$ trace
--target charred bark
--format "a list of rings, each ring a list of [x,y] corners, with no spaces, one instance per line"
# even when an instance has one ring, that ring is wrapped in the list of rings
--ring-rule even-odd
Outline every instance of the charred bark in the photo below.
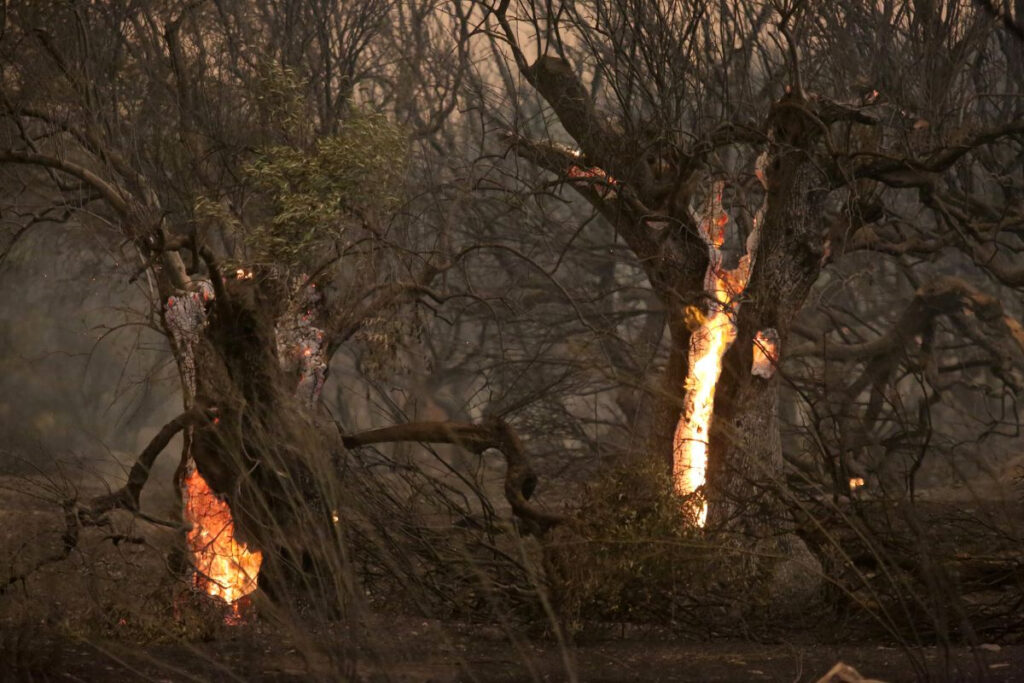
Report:
[[[819,220],[826,193],[824,179],[816,169],[813,153],[819,132],[812,103],[798,93],[789,93],[776,104],[769,119],[770,140],[769,165],[765,170],[767,196],[760,242],[753,272],[737,322],[737,341],[726,355],[715,407],[708,481],[712,523],[762,537],[781,525],[782,449],[778,417],[779,373],[767,378],[752,375],[753,341],[758,330],[774,328],[781,351],[785,355],[792,324],[820,271],[822,259],[822,238]]]

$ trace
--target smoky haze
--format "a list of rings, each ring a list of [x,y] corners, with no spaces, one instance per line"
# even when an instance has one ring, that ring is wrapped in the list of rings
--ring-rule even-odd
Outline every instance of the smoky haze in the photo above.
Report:
[[[168,363],[167,342],[141,316],[144,282],[125,288],[129,265],[76,225],[40,224],[15,242],[6,233],[7,255],[0,270],[0,433],[0,468],[8,473],[52,472],[55,468],[80,471],[81,476],[117,482],[137,452],[175,409],[180,400],[176,369]],[[173,463],[160,460],[157,467],[173,467]]]

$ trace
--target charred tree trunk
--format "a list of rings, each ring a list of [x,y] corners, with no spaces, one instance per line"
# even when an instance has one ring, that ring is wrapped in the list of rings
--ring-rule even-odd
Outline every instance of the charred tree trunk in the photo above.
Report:
[[[182,371],[185,396],[194,389],[194,399],[185,399],[215,416],[209,428],[194,431],[186,441],[178,483],[189,458],[214,493],[226,500],[231,510],[237,540],[264,554],[259,585],[281,592],[281,588],[301,586],[320,573],[316,567],[332,561],[321,551],[330,547],[336,531],[332,522],[333,498],[338,487],[336,460],[343,447],[334,428],[316,415],[314,403],[295,395],[300,379],[281,353],[301,353],[282,344],[281,320],[293,307],[294,293],[268,273],[261,278],[223,281],[189,339],[175,334],[177,360]]]
[[[762,330],[774,329],[780,358],[785,356],[791,326],[820,270],[822,259],[822,239],[819,220],[826,191],[824,178],[820,175],[808,150],[813,145],[818,131],[803,97],[793,92],[775,105],[770,121],[770,164],[765,173],[767,180],[764,222],[753,273],[737,322],[737,340],[726,356],[715,407],[708,483],[713,522],[762,537],[781,522],[780,494],[785,486],[782,476],[782,448],[778,415],[779,373],[766,378],[752,374],[755,335]]]
[[[793,93],[777,103],[770,118],[770,164],[766,171],[766,196],[763,227],[754,268],[737,321],[737,339],[725,357],[715,403],[715,417],[711,429],[707,491],[710,507],[709,526],[749,540],[757,551],[750,563],[763,566],[764,560],[756,555],[775,556],[767,569],[769,589],[780,607],[796,609],[815,593],[819,582],[818,562],[794,532],[786,507],[786,487],[779,417],[780,372],[752,373],[758,335],[769,329],[775,344],[773,366],[785,357],[792,324],[819,273],[822,261],[822,238],[819,220],[827,193],[825,180],[817,170],[811,153],[818,132],[802,96]]]

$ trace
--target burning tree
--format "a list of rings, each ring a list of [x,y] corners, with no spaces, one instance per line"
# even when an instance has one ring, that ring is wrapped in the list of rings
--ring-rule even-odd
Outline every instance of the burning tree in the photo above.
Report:
[[[673,522],[765,540],[782,528],[781,550],[795,549],[799,507],[790,490],[780,429],[781,389],[807,390],[792,361],[807,359],[807,385],[832,386],[836,360],[843,367],[832,414],[812,425],[834,496],[848,495],[857,454],[882,415],[926,421],[929,409],[954,394],[949,384],[973,382],[1014,397],[1020,392],[1021,313],[1007,294],[1020,289],[1022,104],[1020,43],[997,19],[967,3],[794,2],[598,0],[568,3],[455,0],[444,15],[430,2],[212,3],[166,1],[141,8],[135,3],[8,3],[4,17],[0,165],[16,186],[19,231],[53,219],[76,221],[103,237],[131,267],[125,278],[147,298],[147,321],[166,335],[181,379],[183,409],[139,456],[123,489],[68,510],[70,545],[81,523],[100,524],[114,508],[135,511],[154,460],[176,433],[185,436],[179,471],[198,586],[231,602],[261,582],[348,580],[336,550],[354,526],[393,541],[391,522],[358,503],[359,476],[346,469],[345,450],[397,440],[457,444],[476,454],[494,448],[506,458],[505,498],[526,530],[542,533],[564,521],[529,502],[537,479],[519,438],[503,419],[418,421],[355,434],[342,433],[320,401],[332,357],[362,333],[395,344],[381,324],[419,306],[437,311],[457,296],[479,306],[447,309],[431,329],[456,328],[450,347],[485,346],[477,358],[452,352],[452,364],[492,373],[482,382],[526,387],[506,411],[529,405],[549,422],[569,421],[580,394],[602,394],[591,424],[625,426],[634,455],[657,462],[678,496]],[[906,307],[886,299],[885,327],[810,306],[812,291],[859,259],[897,279]],[[551,307],[550,292],[578,324],[569,339],[552,339],[549,321],[537,316],[516,336],[497,326],[513,295],[485,292],[500,276],[521,287],[522,309]],[[601,297],[565,287],[558,269],[571,259],[592,268]],[[531,251],[517,248],[528,226],[564,228],[576,221],[580,228]],[[575,241],[591,229],[613,232],[600,263]],[[558,435],[598,453],[603,435],[571,425]],[[926,451],[929,431],[901,431],[902,448]],[[527,361],[507,355],[506,338],[519,336]],[[426,536],[415,541],[432,563],[442,562]],[[547,289],[519,276],[524,262]],[[923,379],[916,394],[904,386],[908,373]],[[417,562],[390,562],[416,576]],[[466,265],[485,251],[494,261]]]
[[[130,269],[124,276],[149,302],[143,319],[166,335],[180,376],[184,412],[161,430],[133,465],[125,487],[87,503],[69,502],[67,552],[73,547],[80,526],[104,524],[112,509],[138,511],[140,495],[156,458],[178,432],[185,440],[176,478],[183,494],[183,519],[197,587],[230,603],[255,589],[258,581],[278,591],[290,581],[312,585],[342,581],[348,569],[338,565],[346,522],[374,525],[344,488],[361,486],[352,476],[343,482],[345,444],[377,443],[342,434],[320,402],[330,360],[341,346],[404,305],[443,298],[430,285],[456,263],[438,231],[423,214],[415,222],[404,215],[416,140],[430,136],[452,104],[450,95],[419,102],[401,100],[420,88],[450,89],[460,64],[435,62],[428,46],[421,46],[418,61],[406,62],[389,32],[426,13],[427,3],[406,3],[399,13],[390,2],[293,4],[256,10],[248,3],[159,3],[142,7],[130,2],[50,4],[27,2],[5,6],[2,37],[3,127],[0,162],[7,177],[19,179],[26,191],[12,193],[11,204],[25,207],[24,228],[63,216],[107,239]],[[529,482],[535,480],[515,437],[501,421],[482,425],[426,425],[433,440],[504,451],[511,462],[508,489],[516,513],[530,517]],[[390,435],[391,440],[423,438],[417,425]]]
[[[491,58],[478,63],[476,100],[513,156],[548,174],[539,178],[510,163],[525,187],[538,193],[552,178],[586,202],[576,210],[604,218],[656,297],[654,337],[640,324],[609,325],[603,334],[646,344],[667,331],[660,364],[639,398],[621,405],[646,456],[664,459],[697,524],[763,538],[792,526],[782,511],[792,501],[780,436],[780,386],[794,386],[786,361],[815,352],[861,364],[862,371],[842,395],[850,412],[862,396],[871,406],[845,421],[877,418],[887,397],[904,392],[892,354],[920,357],[928,386],[918,400],[922,415],[946,394],[932,353],[940,319],[948,355],[955,337],[987,340],[978,359],[1011,394],[1019,394],[1022,343],[1015,302],[983,291],[1020,292],[1020,180],[1017,173],[1024,130],[1020,84],[1022,45],[995,17],[971,3],[803,3],[594,1],[585,3],[502,2],[462,2],[466,50]],[[866,257],[911,282],[912,301],[891,331],[877,330],[858,341],[807,304],[815,283]],[[848,441],[822,454],[837,495],[846,495],[858,447]],[[926,436],[905,434],[919,449]]]

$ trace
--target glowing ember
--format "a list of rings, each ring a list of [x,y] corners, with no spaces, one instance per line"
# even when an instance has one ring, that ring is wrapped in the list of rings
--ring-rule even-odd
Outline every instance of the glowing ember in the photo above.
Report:
[[[739,305],[736,299],[744,290],[748,282],[756,249],[762,217],[760,212],[755,218],[753,228],[747,240],[746,252],[735,269],[728,271],[724,269],[721,248],[725,240],[725,228],[730,220],[722,207],[722,194],[724,183],[718,182],[715,187],[702,218],[698,221],[701,234],[709,249],[709,263],[705,277],[705,292],[710,299],[706,315],[697,310],[686,310],[687,321],[692,323],[689,350],[689,373],[687,377],[684,406],[674,434],[673,478],[675,491],[682,496],[690,496],[689,512],[701,528],[707,520],[708,505],[700,490],[706,479],[708,456],[708,441],[713,411],[716,385],[722,371],[722,358],[735,339],[737,332],[735,320]]]
[[[208,594],[220,598],[235,608],[235,616],[238,616],[236,601],[255,590],[262,559],[262,552],[249,550],[245,544],[236,540],[234,536],[234,525],[229,506],[212,491],[197,469],[192,467],[184,479],[186,518],[193,528],[188,532],[188,543],[196,570],[194,585]]]
[[[779,336],[777,331],[773,328],[767,328],[756,333],[753,346],[753,358],[751,372],[754,376],[769,379],[773,376],[778,360]]]
[[[865,482],[864,478],[860,477],[853,477],[849,479],[849,487],[852,492],[864,486]]]
[[[616,196],[615,186],[618,184],[616,180],[610,176],[602,169],[598,167],[589,167],[585,168],[578,165],[572,165],[568,170],[568,177],[575,180],[583,180],[590,181],[593,188],[601,198],[609,199]]]

